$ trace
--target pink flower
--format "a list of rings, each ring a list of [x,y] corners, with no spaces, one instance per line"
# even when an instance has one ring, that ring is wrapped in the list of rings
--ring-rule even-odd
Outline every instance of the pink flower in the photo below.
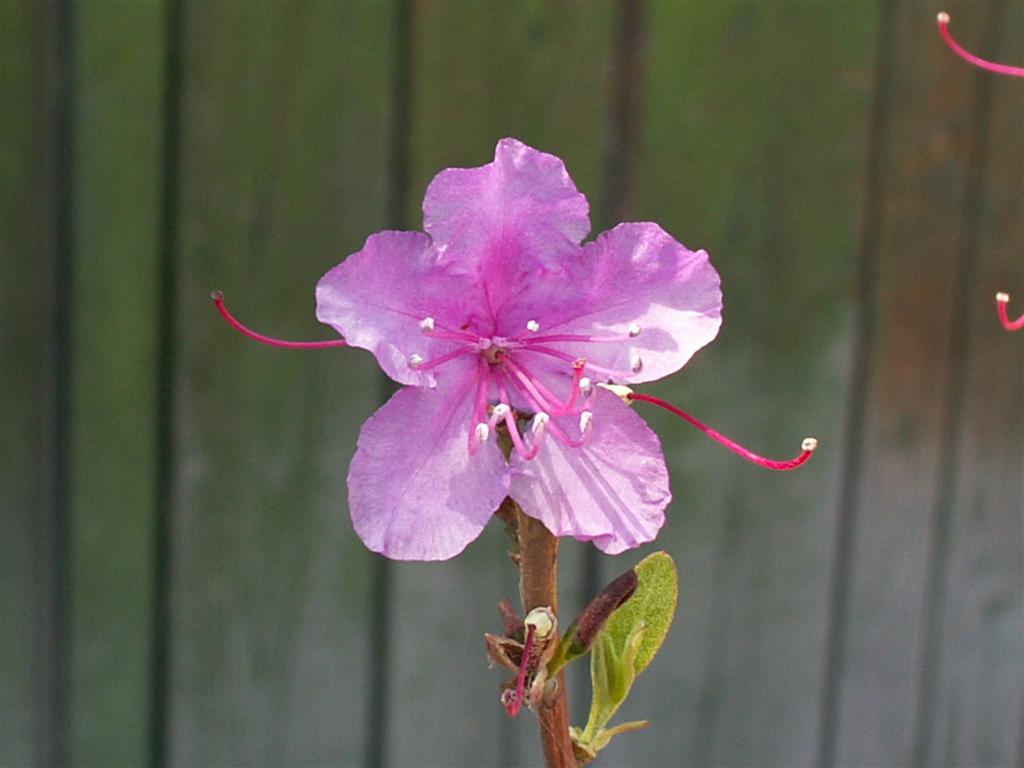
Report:
[[[747,452],[677,409],[649,396],[606,387],[653,381],[677,371],[719,332],[722,307],[719,277],[704,251],[690,251],[654,223],[623,223],[581,246],[590,228],[587,200],[576,188],[560,159],[508,138],[498,142],[493,163],[476,168],[443,170],[429,185],[423,205],[425,233],[386,231],[370,236],[363,248],[323,276],[317,287],[317,317],[343,335],[345,342],[279,342],[249,331],[231,316],[216,293],[217,307],[235,327],[261,341],[288,346],[356,346],[370,351],[390,377],[404,386],[363,425],[348,475],[349,505],[356,532],[370,549],[399,560],[440,560],[454,557],[478,536],[507,495],[556,535],[588,540],[611,555],[655,539],[671,496],[660,440],[627,403],[633,397],[668,408],[744,456],[771,468],[789,469],[805,461],[813,446],[791,462],[770,462]]]

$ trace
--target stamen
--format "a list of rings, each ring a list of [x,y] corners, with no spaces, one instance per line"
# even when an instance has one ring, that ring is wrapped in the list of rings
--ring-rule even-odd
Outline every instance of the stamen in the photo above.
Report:
[[[585,396],[589,395],[592,388],[592,383],[590,378],[584,376],[579,379],[578,386],[579,391],[581,395]]]
[[[419,324],[420,329],[425,332],[430,332],[435,330],[435,321],[433,317],[428,316],[422,320]]]
[[[997,73],[1024,78],[1024,67],[1019,67],[992,62],[972,54],[954,40],[948,29],[950,18],[949,13],[941,12],[937,15],[938,28],[941,36],[952,51],[968,62],[980,68]]]
[[[317,349],[349,346],[344,339],[302,342],[287,341],[274,338],[255,332],[244,325],[231,314],[224,303],[224,294],[218,290],[214,290],[211,295],[217,309],[224,319],[236,330],[255,341],[276,347],[298,349]]]
[[[527,330],[531,333],[537,333],[540,329],[540,324],[535,320],[529,320],[526,324]]]
[[[631,370],[634,374],[638,373],[642,370],[643,364],[642,359],[639,353],[633,352],[630,357],[630,366]]]
[[[776,470],[790,470],[800,466],[807,461],[811,454],[817,447],[817,440],[813,438],[805,438],[801,447],[802,453],[794,459],[783,461],[777,461],[764,458],[743,447],[680,409],[658,398],[648,395],[634,392],[629,395],[630,400],[637,400],[652,403],[676,415],[702,431],[710,437],[730,450],[751,462],[766,468]]]
[[[504,702],[509,716],[514,717],[518,714],[522,706],[527,670],[533,650],[534,639],[537,628],[535,624],[528,624],[526,637],[514,695]]]
[[[481,422],[476,424],[474,431],[476,439],[480,444],[486,443],[490,434],[490,426],[485,422]]]
[[[641,327],[636,323],[632,323],[628,326],[627,333],[623,334],[595,335],[563,334],[550,334],[527,338],[519,337],[515,339],[529,343],[571,342],[576,343],[600,343],[623,342],[636,337],[641,331]]]
[[[642,329],[639,324],[634,322],[629,325],[628,329],[628,333],[629,337],[634,338],[640,334]]]
[[[1001,323],[1006,330],[1011,331],[1015,331],[1024,328],[1024,313],[1016,320],[1010,320],[1008,313],[1008,305],[1010,298],[1009,294],[1002,292],[996,293],[997,309]]]
[[[470,354],[474,354],[477,351],[468,347],[463,347],[425,362],[422,356],[416,353],[410,354],[407,360],[409,367],[415,370],[422,371],[431,369],[458,357]]]
[[[517,350],[519,352],[532,352],[542,354],[573,363],[580,359],[562,351],[547,347],[532,345],[525,345]],[[595,374],[612,378],[626,378],[630,377],[636,373],[636,371],[621,371],[594,364],[587,360],[584,364],[584,369],[588,370]]]

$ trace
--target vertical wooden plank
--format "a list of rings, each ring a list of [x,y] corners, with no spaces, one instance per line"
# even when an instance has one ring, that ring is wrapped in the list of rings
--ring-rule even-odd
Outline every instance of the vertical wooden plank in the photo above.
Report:
[[[892,123],[884,153],[887,159],[879,264],[877,332],[867,387],[863,443],[856,532],[852,544],[848,628],[839,686],[835,764],[910,764],[941,755],[1012,761],[1019,725],[994,724],[980,732],[965,730],[989,709],[976,703],[979,693],[960,695],[959,684],[984,685],[988,674],[954,648],[978,644],[996,655],[982,663],[1003,671],[1019,666],[1019,635],[1016,655],[1006,635],[1019,626],[1019,609],[996,611],[987,622],[969,621],[947,638],[928,634],[948,631],[947,619],[968,617],[979,599],[987,603],[988,582],[966,578],[964,568],[976,546],[1019,534],[1019,526],[996,508],[980,513],[981,489],[991,489],[998,506],[1018,500],[1012,516],[1019,517],[1020,463],[977,463],[977,443],[991,417],[965,410],[985,404],[1008,414],[1004,435],[1020,437],[1021,427],[1019,391],[998,396],[998,389],[970,395],[971,363],[999,353],[1006,341],[994,331],[984,339],[973,315],[991,317],[989,290],[982,299],[978,266],[964,262],[969,253],[980,254],[972,208],[987,196],[991,180],[971,181],[979,173],[977,148],[988,128],[977,89],[994,86],[949,53],[932,33],[938,3],[896,7]],[[964,39],[978,40],[991,5],[955,4],[949,8]],[[1019,548],[1001,549],[995,580],[999,593],[1015,592],[1019,604]],[[931,720],[933,690],[941,690],[947,721],[965,716],[961,705],[975,708],[962,727],[945,730]],[[1006,717],[1019,713],[1019,690],[999,700],[1015,708]],[[1018,160],[1015,179],[992,187],[1000,195],[1020,179]],[[931,664],[944,666],[937,689],[928,679],[939,673]],[[943,617],[955,597],[964,603]],[[996,131],[1012,131],[1012,121]]]
[[[46,6],[25,1],[0,4],[0,177],[3,188],[0,200],[0,399],[4,404],[0,442],[0,517],[4,521],[0,544],[0,626],[0,764],[23,765],[41,761],[45,757],[36,750],[41,720],[39,713],[36,620],[40,607],[35,589],[37,561],[34,551],[39,530],[44,478],[42,463],[45,402],[40,397],[44,372],[44,344],[47,313],[47,276],[46,251],[48,214],[45,193],[46,103],[40,96],[46,88]]]
[[[413,51],[412,171],[407,202],[406,227],[420,229],[422,195],[433,175],[446,166],[477,166],[491,161],[496,141],[510,135],[563,158],[578,187],[595,203],[600,196],[606,131],[606,92],[612,35],[610,3],[488,3],[422,2],[415,5]],[[496,765],[540,763],[536,718],[528,713],[510,722],[498,701],[502,671],[487,671],[482,635],[501,626],[495,604],[503,597],[518,599],[518,576],[506,555],[507,543],[501,523],[496,521],[459,558],[443,563],[395,565],[395,675],[389,760],[395,764]],[[571,619],[578,607],[583,544],[563,539],[560,570],[563,618]],[[587,712],[576,709],[573,720],[581,725]]]
[[[313,288],[321,275],[384,223],[391,3],[186,4],[183,156],[181,189],[177,443],[180,473],[175,484],[171,764],[354,764],[362,758],[368,634],[368,555],[352,532],[345,508],[345,471],[360,423],[374,410],[376,365],[358,349],[299,353],[261,347],[230,332],[209,306],[210,288],[224,289],[235,312],[248,323],[280,337],[328,338],[332,333],[315,322]]]
[[[652,737],[625,736],[606,753],[609,763],[725,765],[806,765],[814,762],[823,667],[834,487],[841,467],[841,414],[856,247],[860,180],[872,76],[876,9],[863,4],[669,3],[652,3],[641,154],[633,216],[656,220],[688,246],[707,248],[723,279],[724,324],[718,338],[680,373],[649,388],[765,455],[794,456],[804,435],[818,435],[822,448],[807,466],[792,474],[773,474],[747,464],[665,414],[642,410],[666,447],[674,494],[668,521],[656,545],[674,556],[680,569],[680,606],[674,627],[646,682],[642,677],[620,718],[650,718]]]
[[[958,296],[950,308],[961,327],[962,349],[950,352],[956,365],[951,372],[960,378],[958,398],[947,403],[947,427],[957,439],[944,458],[940,505],[946,536],[941,548],[933,547],[928,632],[917,721],[917,763],[933,765],[1009,765],[1019,763],[1024,726],[1024,666],[1024,519],[1024,339],[1004,332],[992,318],[992,297],[1002,284],[1019,297],[1024,287],[1024,143],[1024,87],[1016,80],[974,72],[977,97],[973,111],[974,136],[964,161],[975,166],[960,224]],[[964,14],[979,13],[981,37],[965,41],[988,58],[1012,60],[1024,50],[1024,8],[999,3],[988,8],[966,7],[955,17],[958,30]]]
[[[73,425],[72,636],[72,754],[75,764],[141,764],[146,762],[151,576],[154,464],[154,362],[156,267],[161,125],[163,3],[151,2],[123,6],[106,3],[81,4],[77,22],[75,174],[76,186]]]

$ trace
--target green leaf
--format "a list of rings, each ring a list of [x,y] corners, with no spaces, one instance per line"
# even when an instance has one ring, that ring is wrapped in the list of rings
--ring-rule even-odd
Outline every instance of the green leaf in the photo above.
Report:
[[[594,642],[591,660],[592,704],[587,724],[582,732],[574,730],[574,741],[588,753],[595,753],[607,745],[615,734],[642,727],[637,723],[628,723],[608,729],[607,725],[628,695],[636,676],[649,665],[664,641],[674,616],[678,597],[678,585],[674,562],[665,552],[657,552],[636,565],[638,585],[632,597],[615,611]]]
[[[644,628],[643,636],[634,661],[634,673],[637,675],[648,666],[660,648],[668,632],[675,613],[678,597],[678,585],[675,565],[671,557],[664,552],[656,552],[646,558],[635,567],[639,580],[637,590],[630,599],[614,612],[604,629],[604,633],[615,639],[617,647],[624,648],[639,626]]]

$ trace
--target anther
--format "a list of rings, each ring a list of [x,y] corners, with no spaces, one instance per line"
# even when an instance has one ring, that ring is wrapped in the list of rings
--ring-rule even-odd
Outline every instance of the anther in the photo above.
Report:
[[[510,412],[510,406],[505,403],[499,403],[492,408],[492,419],[496,421],[503,420]]]
[[[423,357],[415,353],[408,356],[408,367],[415,369],[421,366],[424,361]]]
[[[538,321],[534,320],[530,320],[526,323],[526,327],[529,332],[534,333],[538,332],[540,329],[540,325]]]
[[[428,316],[423,319],[419,324],[420,329],[425,332],[431,332],[435,330],[435,321],[433,317]]]
[[[1012,66],[989,61],[972,54],[955,41],[948,29],[950,18],[949,13],[941,12],[937,15],[938,27],[940,34],[950,49],[956,54],[968,62],[980,68],[997,73],[1024,78],[1024,67]]]
[[[277,347],[297,349],[316,349],[348,346],[347,342],[341,339],[322,341],[303,342],[287,341],[274,338],[255,332],[244,325],[233,316],[227,308],[224,302],[224,294],[218,290],[211,291],[211,297],[218,311],[228,324],[244,335],[258,342]]]
[[[641,332],[641,327],[638,323],[634,322],[628,326],[628,333],[629,337],[634,338],[638,336]]]
[[[810,437],[803,439],[801,447],[802,453],[793,459],[782,461],[771,460],[760,456],[747,449],[706,425],[684,411],[658,398],[648,395],[635,392],[629,395],[629,400],[638,400],[656,405],[672,413],[702,431],[714,440],[730,450],[751,462],[766,468],[776,470],[790,470],[800,466],[807,461],[819,444],[815,438]]]
[[[490,434],[490,427],[486,422],[481,422],[475,425],[475,436],[477,441],[481,444],[487,442]]]
[[[628,404],[633,394],[633,390],[630,387],[623,385],[608,383],[601,383],[599,382],[597,386],[607,390],[621,399]]]
[[[534,435],[543,430],[550,420],[550,415],[542,411],[537,413],[534,417],[531,424],[531,430]]]
[[[593,413],[590,411],[584,411],[580,414],[579,427],[581,434],[586,434],[592,426],[593,420]]]
[[[633,352],[630,356],[630,369],[634,374],[638,373],[642,370],[643,364],[641,356],[637,353]]]
[[[1015,331],[1024,328],[1024,313],[1017,320],[1011,320],[1008,314],[1008,304],[1010,300],[1010,295],[1004,292],[996,293],[997,309],[1000,321],[1004,328],[1009,331]]]
[[[587,396],[590,392],[592,387],[592,383],[589,377],[582,377],[579,381],[578,387],[581,394]]]

